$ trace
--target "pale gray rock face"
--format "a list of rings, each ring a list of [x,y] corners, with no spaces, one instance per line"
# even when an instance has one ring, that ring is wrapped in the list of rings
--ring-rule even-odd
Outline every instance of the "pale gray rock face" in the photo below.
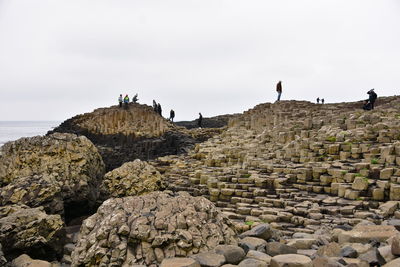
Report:
[[[49,213],[63,213],[63,206],[68,205],[85,206],[94,204],[97,199],[99,192],[98,188],[105,171],[104,164],[95,146],[85,137],[78,137],[72,134],[61,134],[57,133],[44,137],[38,136],[30,138],[22,138],[16,141],[7,143],[0,148],[0,191],[0,205],[15,204],[25,204],[32,207],[43,206]]]
[[[47,215],[41,207],[37,208],[30,208],[24,205],[9,205],[0,207],[0,242],[5,256],[10,259],[15,257],[22,253],[26,253],[37,258],[53,260],[60,256],[62,252],[64,237],[65,236],[64,225],[60,215]]]
[[[97,213],[85,220],[82,226],[75,249],[72,254],[72,266],[79,266],[91,263],[94,266],[116,266],[140,264],[148,266],[154,264],[158,266],[165,258],[178,257],[183,257],[213,250],[218,244],[237,244],[235,230],[229,219],[222,215],[210,201],[202,197],[192,197],[187,193],[182,192],[175,195],[169,191],[155,192],[141,196],[109,199],[100,206]]]
[[[125,163],[120,167],[105,174],[100,189],[102,199],[106,199],[110,197],[120,197],[142,195],[142,194],[159,190],[163,187],[161,174],[151,165],[144,161],[137,159],[137,160]]]

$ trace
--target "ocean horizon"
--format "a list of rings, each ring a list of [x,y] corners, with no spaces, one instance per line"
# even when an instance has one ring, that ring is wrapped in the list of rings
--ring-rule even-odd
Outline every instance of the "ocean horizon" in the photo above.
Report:
[[[4,145],[5,143],[10,141],[14,141],[23,137],[31,137],[39,135],[45,135],[48,131],[53,129],[58,126],[62,122],[58,121],[0,121],[0,146]]]

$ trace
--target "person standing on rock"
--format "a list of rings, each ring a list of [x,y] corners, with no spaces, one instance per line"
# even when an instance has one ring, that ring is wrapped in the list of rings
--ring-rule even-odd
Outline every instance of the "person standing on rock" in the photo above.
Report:
[[[155,100],[153,100],[153,108],[154,112],[157,112],[158,114],[158,108],[157,104]]]
[[[157,106],[157,111],[160,116],[162,116],[162,109],[160,103],[158,103]]]
[[[202,126],[202,120],[203,118],[201,113],[199,113],[198,123],[198,127],[201,128]]]
[[[324,104],[324,98],[322,98],[321,101],[322,104]]]
[[[118,99],[120,109],[122,107],[123,99],[122,95],[121,93]]]
[[[371,106],[371,109],[374,109],[374,104],[377,98],[377,94],[373,91],[375,90],[373,89],[369,90],[367,93],[369,96],[369,102]]]
[[[320,101],[320,100],[319,96],[316,100],[317,102],[318,105]]]
[[[170,114],[170,118],[169,118],[172,123],[175,116],[175,114],[174,110],[171,109]]]
[[[129,98],[128,93],[124,98],[124,106],[127,110],[129,102]]]
[[[277,102],[278,101],[280,101],[280,99],[282,92],[282,85],[281,81],[279,81],[276,86],[276,90],[278,94]]]

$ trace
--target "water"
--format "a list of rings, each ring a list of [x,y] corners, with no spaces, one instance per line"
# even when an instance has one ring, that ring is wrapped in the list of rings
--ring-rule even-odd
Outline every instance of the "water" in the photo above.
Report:
[[[56,121],[0,121],[0,146],[9,141],[17,140],[22,137],[29,137],[46,134],[47,132],[60,124],[60,122]]]

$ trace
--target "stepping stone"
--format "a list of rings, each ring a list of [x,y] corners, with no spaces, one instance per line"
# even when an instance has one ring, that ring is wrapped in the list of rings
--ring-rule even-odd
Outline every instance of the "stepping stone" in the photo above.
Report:
[[[271,260],[271,262],[270,267],[313,267],[313,265],[312,260],[308,257],[303,255],[291,254],[288,254],[284,255],[280,255],[274,256]]]
[[[160,267],[200,267],[200,264],[195,260],[191,258],[167,258],[169,259],[164,259],[161,264]]]

